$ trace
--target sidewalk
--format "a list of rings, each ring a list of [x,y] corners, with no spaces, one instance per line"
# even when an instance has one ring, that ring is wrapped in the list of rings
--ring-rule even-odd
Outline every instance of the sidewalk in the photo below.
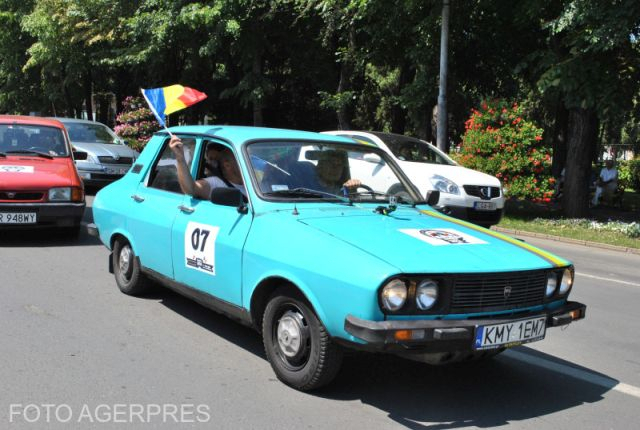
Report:
[[[540,233],[509,229],[495,226],[492,226],[492,230],[511,235],[515,235],[529,237],[534,237],[566,243],[577,244],[585,246],[599,248],[640,255],[640,248],[632,248],[605,244],[601,243],[582,240],[568,238]]]

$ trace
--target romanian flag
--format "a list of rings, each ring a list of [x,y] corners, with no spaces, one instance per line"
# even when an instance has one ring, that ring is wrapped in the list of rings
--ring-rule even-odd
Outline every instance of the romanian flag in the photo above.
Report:
[[[167,87],[150,89],[142,89],[142,93],[161,126],[165,127],[165,116],[182,109],[195,104],[205,99],[207,95],[197,90],[179,85],[172,85]]]

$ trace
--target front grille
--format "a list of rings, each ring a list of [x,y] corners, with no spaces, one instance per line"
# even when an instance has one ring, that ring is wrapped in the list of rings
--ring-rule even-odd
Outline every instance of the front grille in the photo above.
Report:
[[[113,157],[109,156],[99,156],[98,158],[101,163],[104,164],[125,164],[130,165],[133,161],[132,157],[121,157],[117,159]]]
[[[488,200],[494,198],[500,197],[500,188],[491,186],[468,185],[464,185],[463,187],[466,193],[471,196],[478,197],[482,199]]]
[[[44,197],[44,192],[20,192],[0,191],[0,200],[8,201],[12,202],[15,201],[41,201]]]
[[[476,275],[461,275],[454,277],[453,296],[451,304],[451,313],[462,313],[483,312],[505,310],[541,305],[543,303],[546,286],[547,271],[529,271],[522,272]]]

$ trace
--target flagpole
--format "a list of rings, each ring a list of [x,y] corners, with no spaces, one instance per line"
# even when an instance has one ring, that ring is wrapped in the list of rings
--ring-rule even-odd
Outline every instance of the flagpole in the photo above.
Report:
[[[149,107],[157,118],[160,118],[160,116],[155,109],[152,104],[149,100],[144,92],[144,89],[140,88],[141,92]],[[163,121],[162,125],[167,132],[171,137],[175,137],[174,136],[169,130],[166,125],[166,119],[165,117],[165,121]]]

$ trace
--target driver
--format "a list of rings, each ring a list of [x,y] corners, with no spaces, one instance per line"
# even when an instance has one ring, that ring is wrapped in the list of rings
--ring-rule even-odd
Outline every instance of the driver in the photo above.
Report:
[[[348,161],[346,155],[343,151],[337,151],[331,150],[322,152],[321,156],[317,163],[316,170],[318,182],[322,191],[334,194],[342,193],[346,195],[354,191],[363,184],[357,179],[351,179],[350,174]]]

